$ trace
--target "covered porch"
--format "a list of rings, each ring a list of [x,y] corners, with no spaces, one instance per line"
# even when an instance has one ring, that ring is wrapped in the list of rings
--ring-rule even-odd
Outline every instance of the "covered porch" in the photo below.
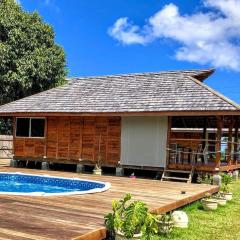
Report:
[[[239,135],[240,131],[239,127],[240,125],[240,120],[239,116],[175,116],[173,117],[169,117],[169,128],[167,150],[167,168],[172,169],[191,170],[193,167],[195,171],[204,172],[231,171],[240,168],[240,139]]]

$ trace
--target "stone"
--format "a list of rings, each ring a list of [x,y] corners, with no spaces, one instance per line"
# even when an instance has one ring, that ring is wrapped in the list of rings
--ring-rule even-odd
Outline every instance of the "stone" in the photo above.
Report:
[[[49,170],[49,162],[42,162],[41,167],[42,170]]]
[[[174,226],[180,228],[187,228],[188,226],[189,219],[188,218],[187,214],[183,211],[174,211],[172,214],[172,221],[174,222]]]
[[[10,167],[18,167],[18,160],[12,159],[10,161]]]
[[[83,173],[84,171],[84,165],[82,164],[77,164],[76,168],[76,172],[79,173]]]
[[[234,181],[238,180],[239,175],[239,171],[238,170],[234,170],[236,171],[233,171],[233,176],[232,174],[233,180],[236,180]]]
[[[219,174],[215,174],[213,177],[213,185],[221,186],[222,178]]]
[[[116,176],[124,176],[124,169],[121,167],[116,167]]]

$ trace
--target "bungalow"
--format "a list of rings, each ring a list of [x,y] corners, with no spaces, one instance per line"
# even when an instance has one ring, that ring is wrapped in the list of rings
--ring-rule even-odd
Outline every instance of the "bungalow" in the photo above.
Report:
[[[239,136],[240,114],[240,106],[207,86],[202,82],[215,71],[212,69],[208,70],[170,71],[161,72],[92,77],[73,78],[65,85],[4,105],[0,107],[0,116],[8,116],[14,118],[14,134],[13,138],[14,152],[14,161],[40,161],[46,166],[49,162],[78,164],[78,169],[86,165],[96,165],[115,167],[119,170],[124,168],[159,169],[173,169],[190,170],[194,165],[195,171],[205,171],[210,172],[234,170],[240,168],[240,141]]]

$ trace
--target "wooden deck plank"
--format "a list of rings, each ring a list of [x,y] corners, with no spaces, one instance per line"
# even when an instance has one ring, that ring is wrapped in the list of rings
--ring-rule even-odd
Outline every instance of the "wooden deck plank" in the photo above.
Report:
[[[0,223],[0,239],[33,239],[46,240],[61,239],[65,240],[75,238],[83,240],[93,239],[99,239],[100,236],[104,236],[105,232],[103,226],[103,216],[111,210],[111,204],[112,200],[121,198],[127,193],[132,193],[134,200],[142,200],[147,203],[151,211],[161,213],[169,211],[192,202],[204,196],[205,192],[215,192],[219,189],[213,186],[205,185],[168,182],[162,182],[155,180],[138,179],[133,180],[129,178],[106,176],[97,176],[91,175],[52,171],[44,171],[0,166],[0,172],[19,172],[41,174],[46,174],[54,176],[71,177],[78,177],[83,179],[96,180],[110,182],[111,186],[110,190],[100,193],[80,195],[43,197],[1,195],[0,202],[0,213],[3,217]],[[186,194],[181,194],[181,191],[186,191]]]

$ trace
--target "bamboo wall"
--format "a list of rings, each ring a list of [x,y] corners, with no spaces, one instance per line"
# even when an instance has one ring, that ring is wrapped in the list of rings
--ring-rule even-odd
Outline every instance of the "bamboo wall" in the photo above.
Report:
[[[43,158],[44,156],[52,161],[64,160],[69,161],[77,161],[82,160],[94,164],[99,158],[103,165],[116,165],[120,159],[121,126],[121,117],[47,117],[45,138],[14,138],[14,153],[15,157]]]

